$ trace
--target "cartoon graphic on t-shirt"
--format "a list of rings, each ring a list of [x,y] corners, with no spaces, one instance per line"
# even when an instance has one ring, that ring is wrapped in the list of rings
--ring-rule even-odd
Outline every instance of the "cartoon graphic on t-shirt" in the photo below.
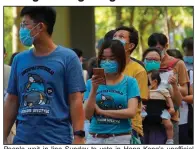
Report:
[[[97,103],[100,108],[104,110],[111,110],[115,109],[115,104],[114,100],[111,96],[105,95],[102,94],[101,96],[101,100]]]
[[[101,94],[101,99],[98,103],[97,101],[97,105],[100,106],[98,107],[104,110],[114,110],[121,109],[123,108],[122,104],[117,105],[112,97],[108,95],[105,95]],[[104,123],[109,124],[109,123],[112,124],[119,124],[120,122],[120,120],[106,117],[102,115],[96,115],[96,119],[98,123],[102,123],[106,124]]]
[[[38,75],[36,74],[28,74],[28,81],[26,86],[25,87],[24,104],[24,106],[26,106],[30,107],[36,105],[43,105],[47,103],[47,98],[45,92],[44,80]]]
[[[122,109],[123,105],[122,107],[122,104],[116,105],[116,104],[113,98],[112,97],[108,95],[104,95],[102,93],[101,97],[101,100],[97,103],[100,108],[104,110],[113,110]]]

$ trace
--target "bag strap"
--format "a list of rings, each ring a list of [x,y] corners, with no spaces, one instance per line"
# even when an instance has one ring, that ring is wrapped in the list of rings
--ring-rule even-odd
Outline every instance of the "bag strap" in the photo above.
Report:
[[[190,82],[187,83],[188,89],[188,95],[190,95]],[[194,70],[191,69],[187,70],[187,72],[190,79],[190,72]]]
[[[162,72],[168,71],[172,70],[175,66],[180,60],[175,58],[173,58],[168,64],[166,67],[161,67],[160,70]]]

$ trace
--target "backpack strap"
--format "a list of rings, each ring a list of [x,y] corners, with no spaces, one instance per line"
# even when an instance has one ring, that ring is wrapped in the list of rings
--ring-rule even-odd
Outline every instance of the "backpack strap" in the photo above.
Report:
[[[181,61],[179,59],[173,58],[172,58],[171,62],[170,60],[167,66],[166,67],[162,67],[160,68],[160,72],[166,72],[172,70],[174,68],[178,61]]]
[[[190,82],[187,83],[188,89],[188,95],[190,95]],[[187,72],[190,80],[190,72],[194,70],[191,69],[187,70]]]
[[[130,59],[138,63],[146,70],[145,66],[143,62],[136,59],[132,57],[130,57]]]

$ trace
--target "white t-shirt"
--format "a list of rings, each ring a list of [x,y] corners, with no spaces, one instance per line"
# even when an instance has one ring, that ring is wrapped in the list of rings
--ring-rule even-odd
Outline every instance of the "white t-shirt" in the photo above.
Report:
[[[86,84],[86,82],[88,78],[88,74],[87,70],[83,70],[83,76],[85,84]]]
[[[187,102],[184,101],[183,100],[179,110],[180,112],[180,118],[179,125],[186,124],[188,123],[188,106]],[[193,71],[188,71],[190,72],[189,75],[190,81],[190,85],[194,84],[193,83]]]

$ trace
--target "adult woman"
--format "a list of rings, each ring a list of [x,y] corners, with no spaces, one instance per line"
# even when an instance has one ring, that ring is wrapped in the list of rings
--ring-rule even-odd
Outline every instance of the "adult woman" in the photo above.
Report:
[[[92,79],[87,81],[87,90],[84,95],[84,99],[87,100],[85,110],[85,114],[87,119],[91,119],[91,122],[89,131],[89,135],[86,142],[88,144],[130,144],[131,134],[131,119],[136,113],[136,109],[138,104],[138,100],[140,95],[138,86],[137,82],[134,78],[122,75],[122,73],[126,65],[125,52],[124,48],[121,42],[117,40],[110,41],[105,41],[99,53],[98,58],[98,67],[103,68],[105,73],[105,78],[100,77],[96,75],[93,75]],[[106,85],[103,85],[105,81],[106,79]]]
[[[172,97],[176,112],[175,112],[171,118],[172,119],[172,123],[178,122],[178,107],[180,106],[182,97],[180,92],[178,88],[177,81],[177,72],[174,67],[174,65],[173,65],[171,70],[168,69],[166,70],[161,71],[160,75],[161,77],[161,83],[159,86],[159,88],[165,88],[169,90],[171,97]],[[159,48],[152,47],[154,48],[149,48],[144,52],[143,57],[144,64],[146,68],[148,75],[150,75],[150,71],[155,70],[159,70],[161,66],[162,57],[161,59],[162,52],[158,49]],[[174,129],[174,137],[178,136],[178,131],[177,133]],[[157,140],[160,142],[155,141],[155,143],[163,143],[162,140]],[[157,137],[160,138],[164,138],[162,137]],[[146,133],[145,136],[146,138]],[[152,143],[151,141],[150,143]],[[174,128],[175,130],[175,127]]]

